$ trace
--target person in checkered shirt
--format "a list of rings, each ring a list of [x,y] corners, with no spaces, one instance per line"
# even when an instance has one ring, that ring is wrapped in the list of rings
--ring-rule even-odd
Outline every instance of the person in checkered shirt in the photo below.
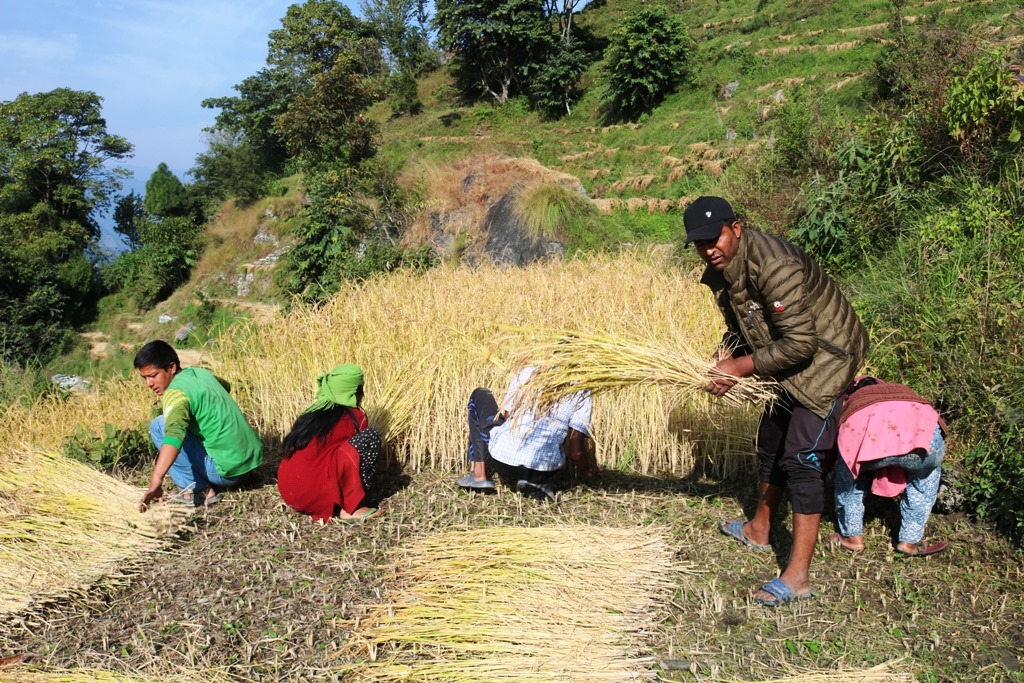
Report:
[[[567,456],[573,463],[582,477],[591,478],[597,474],[596,461],[587,446],[592,412],[592,400],[589,392],[583,391],[564,398],[544,414],[538,416],[529,408],[519,408],[511,417],[507,410],[500,410],[491,390],[479,388],[472,392],[468,405],[469,440],[468,455],[472,470],[456,482],[462,488],[485,492],[495,491],[495,485],[489,474],[496,472],[506,486],[534,499],[552,501],[556,498],[551,483],[556,474],[567,466]],[[536,368],[528,367],[519,372],[512,380],[503,401],[503,406],[515,406],[519,388],[528,381]]]

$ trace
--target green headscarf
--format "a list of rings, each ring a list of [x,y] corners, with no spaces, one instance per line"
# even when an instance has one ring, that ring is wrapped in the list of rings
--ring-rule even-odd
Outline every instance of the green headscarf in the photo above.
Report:
[[[327,373],[317,376],[318,389],[315,401],[304,413],[331,408],[338,405],[350,407],[357,407],[356,393],[359,387],[363,386],[364,376],[360,367],[353,364],[346,364],[337,366]]]

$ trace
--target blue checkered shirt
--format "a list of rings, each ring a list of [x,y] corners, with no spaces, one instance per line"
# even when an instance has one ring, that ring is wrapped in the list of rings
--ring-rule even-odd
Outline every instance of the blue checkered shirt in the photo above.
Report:
[[[589,390],[564,398],[545,414],[537,418],[530,409],[519,409],[503,424],[494,428],[491,433],[488,448],[490,455],[495,459],[510,466],[521,466],[540,471],[550,471],[563,468],[566,458],[562,446],[571,428],[589,436],[592,408],[592,401]],[[515,406],[518,390],[534,372],[534,367],[527,367],[514,377],[506,393],[503,406]]]

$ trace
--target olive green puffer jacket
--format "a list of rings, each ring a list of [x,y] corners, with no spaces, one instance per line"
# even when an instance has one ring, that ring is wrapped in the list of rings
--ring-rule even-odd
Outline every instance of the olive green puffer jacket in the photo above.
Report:
[[[847,299],[819,265],[799,248],[782,239],[744,228],[741,234],[738,252],[723,272],[707,267],[701,281],[712,289],[728,326],[722,345],[734,349],[734,355],[753,354],[756,375],[776,379],[800,403],[822,418],[826,417],[834,401],[848,386],[865,359],[869,343],[867,333]]]

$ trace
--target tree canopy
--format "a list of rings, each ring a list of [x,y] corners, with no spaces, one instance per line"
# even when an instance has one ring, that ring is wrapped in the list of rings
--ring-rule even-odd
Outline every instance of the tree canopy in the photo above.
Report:
[[[44,93],[19,95],[16,100],[0,103],[0,232],[5,236],[0,245],[0,356],[18,361],[46,351],[59,342],[92,285],[93,271],[83,251],[98,238],[97,214],[106,209],[128,171],[107,166],[108,162],[131,156],[133,147],[125,138],[108,133],[101,111],[101,98],[91,92],[62,88]]]
[[[438,31],[437,39],[441,48],[453,53],[453,70],[465,95],[486,94],[503,104],[509,97],[526,91],[530,77],[544,60],[554,43],[554,35],[543,5],[535,0],[437,0],[434,24]]]

